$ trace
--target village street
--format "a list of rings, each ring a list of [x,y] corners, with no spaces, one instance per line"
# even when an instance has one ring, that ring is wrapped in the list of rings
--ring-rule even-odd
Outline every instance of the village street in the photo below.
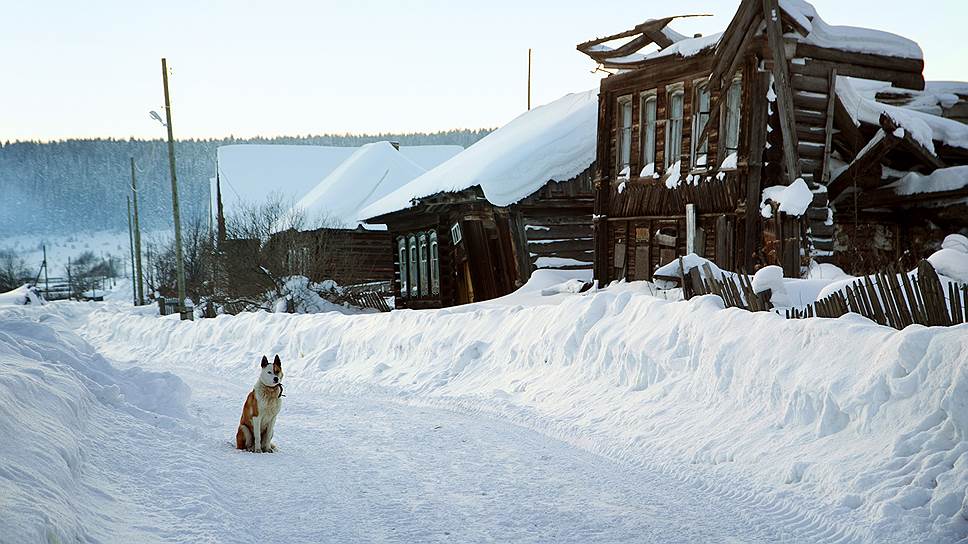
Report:
[[[128,390],[128,400],[144,409],[113,410],[111,402],[95,403],[81,427],[90,431],[77,439],[82,452],[74,470],[78,480],[65,501],[84,536],[95,541],[242,542],[261,537],[277,542],[706,542],[843,541],[834,530],[795,520],[792,515],[746,494],[727,497],[663,473],[610,460],[502,420],[357,395],[322,393],[303,386],[307,382],[293,379],[275,432],[279,453],[258,455],[235,450],[230,444],[250,376],[225,375],[204,353],[173,351],[171,356],[108,361],[117,369],[101,368],[92,378],[101,381],[105,372],[120,372],[113,380],[138,382],[137,395]],[[29,357],[43,353],[43,360],[66,362],[82,373],[93,372],[69,361],[103,353],[132,353],[138,346],[105,345],[94,338],[90,347],[69,330],[85,333],[87,316],[101,311],[96,304],[80,310],[61,305],[60,312],[0,316],[0,336]],[[163,372],[172,372],[192,390],[184,415],[162,395],[175,395],[174,379]],[[2,451],[4,458],[18,460],[17,452]],[[27,437],[24,452],[36,445]],[[39,366],[52,374],[50,362]]]

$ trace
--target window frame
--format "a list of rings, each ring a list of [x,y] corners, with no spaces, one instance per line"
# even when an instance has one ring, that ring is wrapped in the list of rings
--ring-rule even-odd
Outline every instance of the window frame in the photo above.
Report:
[[[410,234],[407,239],[408,241],[408,264],[413,265],[408,267],[409,274],[408,275],[410,297],[419,298],[419,293],[418,286],[419,282],[417,260],[417,240],[415,234]]]
[[[409,296],[409,286],[408,277],[409,273],[408,260],[408,251],[407,240],[405,236],[399,236],[397,240],[399,267],[399,285],[401,296],[405,298]]]
[[[658,98],[656,88],[640,94],[640,106],[639,110],[640,114],[640,160],[643,170],[648,164],[652,163],[654,172],[657,152],[657,132],[658,120],[657,116],[658,110]],[[651,103],[652,119],[648,120],[645,113],[651,108],[647,105]],[[649,141],[651,141],[651,146],[648,145]]]
[[[670,86],[667,91],[667,108],[664,155],[664,168],[667,170],[677,162],[681,162],[682,148],[682,131],[684,119],[684,89],[681,84],[674,86]],[[673,116],[674,112],[673,104],[677,96],[679,99],[679,107],[678,118]],[[673,145],[673,133],[676,132],[675,143],[677,145]],[[672,149],[676,153],[669,153]],[[672,130],[675,126],[676,130]]]
[[[726,100],[723,101],[723,124],[721,130],[721,149],[719,163],[722,164],[728,156],[732,153],[738,154],[740,142],[742,117],[742,79],[741,75],[735,75],[726,91]],[[731,115],[731,106],[735,97],[735,107],[732,112],[735,116],[735,122],[731,123],[734,117]],[[730,139],[735,138],[734,147],[730,147]],[[730,134],[732,130],[731,126],[735,128],[735,133]],[[736,89],[735,96],[732,90]]]
[[[697,148],[697,143],[702,132],[708,124],[711,111],[711,97],[708,83],[704,81],[697,81],[693,88],[692,133],[690,141],[690,162],[692,169],[706,169],[709,165],[708,154],[709,144],[708,137],[701,148]],[[705,157],[704,164],[699,164],[699,157]],[[705,104],[706,110],[703,112],[703,98],[705,98]]]
[[[419,286],[419,291],[421,296],[427,296],[429,293],[429,247],[426,233],[418,233],[418,256],[419,270],[418,274]]]
[[[436,231],[431,231],[429,236],[430,244],[430,257],[431,291],[433,295],[440,295],[440,272],[439,249],[438,239]]]
[[[634,126],[632,94],[618,96],[617,100],[616,155],[616,164],[615,177],[618,178],[626,167],[631,168],[632,151],[631,142],[632,131]]]

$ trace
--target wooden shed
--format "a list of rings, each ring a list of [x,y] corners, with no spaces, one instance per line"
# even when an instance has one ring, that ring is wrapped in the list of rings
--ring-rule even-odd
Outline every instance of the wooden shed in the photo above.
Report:
[[[863,200],[843,200],[848,184],[850,196],[891,183],[891,177],[913,171],[927,173],[949,163],[965,150],[940,141],[938,146],[918,145],[907,110],[865,98],[862,105],[852,104],[845,97],[856,79],[882,81],[887,88],[924,90],[922,53],[916,43],[899,36],[873,30],[827,25],[807,2],[743,0],[723,34],[688,38],[669,28],[675,17],[647,21],[630,30],[579,44],[577,48],[612,73],[601,81],[595,194],[596,278],[604,282],[619,279],[651,279],[652,270],[684,254],[697,253],[728,269],[751,271],[768,264],[780,264],[789,276],[799,276],[811,259],[839,264],[856,272],[858,242],[844,242],[860,230],[843,227],[849,218],[854,225],[863,224]],[[893,247],[899,249],[913,241],[903,203],[891,202],[893,213],[881,218],[892,225]],[[887,130],[892,122],[897,136],[887,136],[897,157],[887,162],[881,148],[868,149],[871,139]],[[807,202],[779,202],[765,196],[787,193],[774,188],[808,188]],[[913,111],[955,126],[958,121]],[[872,179],[853,186],[859,171]],[[964,220],[951,223],[955,232],[966,227]],[[943,196],[954,205],[960,193]],[[934,135],[959,132],[949,126]],[[945,232],[932,234],[938,244]],[[881,112],[891,121],[881,126]],[[860,156],[868,159],[848,168]]]

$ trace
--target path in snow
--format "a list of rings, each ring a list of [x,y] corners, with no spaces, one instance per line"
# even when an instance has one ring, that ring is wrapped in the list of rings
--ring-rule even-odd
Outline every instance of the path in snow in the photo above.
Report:
[[[533,431],[498,420],[370,398],[301,392],[296,386],[289,387],[276,432],[280,453],[260,455],[237,451],[230,444],[245,390],[231,381],[206,373],[201,360],[173,370],[194,388],[190,408],[196,421],[168,431],[118,429],[121,448],[134,456],[114,462],[121,472],[117,488],[138,504],[134,511],[152,512],[154,519],[137,522],[146,534],[172,541],[249,541],[254,534],[278,542],[741,542],[772,542],[792,538],[777,528],[782,520],[751,517],[742,505],[686,484],[603,458]],[[150,369],[160,370],[170,363],[153,361]],[[120,366],[139,366],[134,360]]]

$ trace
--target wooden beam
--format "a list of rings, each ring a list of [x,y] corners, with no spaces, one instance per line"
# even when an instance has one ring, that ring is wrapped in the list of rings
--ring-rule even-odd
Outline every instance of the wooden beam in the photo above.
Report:
[[[900,139],[909,151],[929,167],[926,173],[946,166],[944,162],[928,149],[920,142],[914,139],[908,130],[903,127],[898,125],[885,111],[879,118],[881,127],[884,131],[892,136]],[[901,128],[903,132],[901,136],[897,136],[897,128]]]
[[[840,194],[866,173],[877,167],[888,153],[898,145],[899,139],[890,134],[880,130],[848,167],[828,184],[828,194],[831,201],[835,200]],[[862,185],[857,185],[862,188]]]
[[[753,69],[754,76],[750,82],[750,106],[745,110],[749,112],[749,174],[747,178],[747,188],[744,224],[744,266],[747,271],[752,271],[755,265],[754,252],[758,248],[761,237],[760,225],[762,220],[759,207],[762,192],[761,183],[763,166],[762,157],[766,143],[767,133],[767,112],[764,102],[769,86],[769,82],[765,73],[760,73]]]
[[[925,202],[943,200],[952,200],[951,204],[955,204],[960,200],[968,197],[968,187],[954,190],[903,195],[897,194],[893,188],[881,189],[857,195],[857,205],[859,209],[886,208],[908,205],[914,205]]]
[[[786,57],[778,0],[762,0],[764,21],[767,29],[770,50],[772,54],[773,62],[774,86],[783,142],[783,154],[789,185],[801,175],[797,154],[798,143],[792,93],[792,89],[790,85],[789,68]]]
[[[872,54],[865,54],[821,47],[807,43],[799,42],[797,48],[797,56],[804,57],[878,69],[884,69],[897,72],[905,72],[917,75],[922,74],[924,69],[924,61],[920,59],[911,59]]]
[[[822,178],[822,182],[825,186],[829,181],[830,176],[829,167],[829,162],[831,151],[835,113],[837,72],[836,68],[833,68],[829,76],[829,83],[826,113],[827,117],[825,129],[825,138],[822,161],[823,161],[821,172]]]

